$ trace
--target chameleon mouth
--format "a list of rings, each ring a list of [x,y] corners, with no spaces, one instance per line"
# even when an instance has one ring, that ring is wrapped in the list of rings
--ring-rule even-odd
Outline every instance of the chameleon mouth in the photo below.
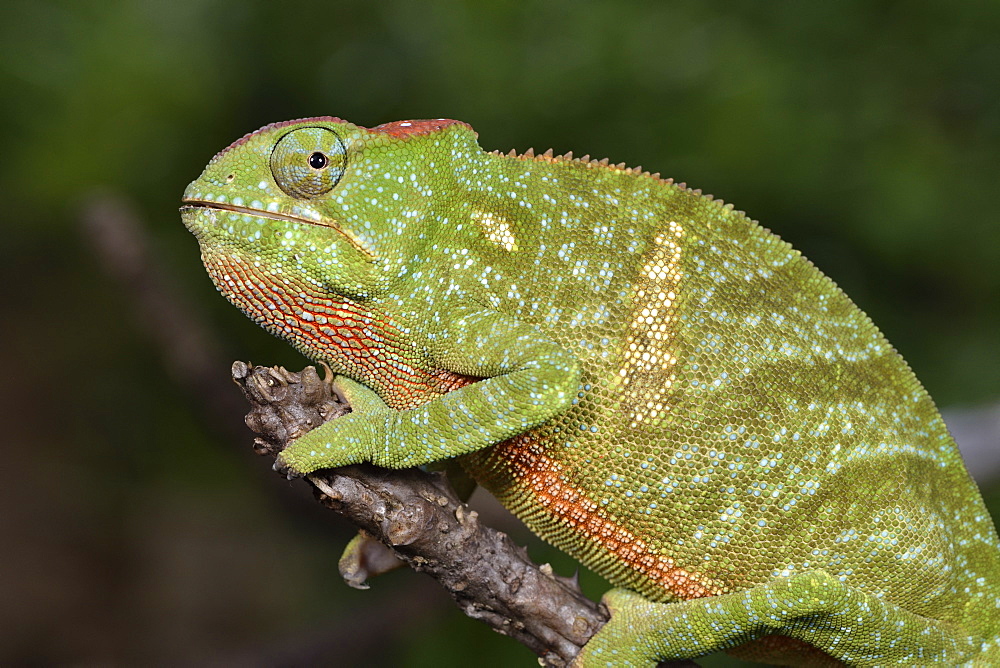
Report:
[[[283,222],[325,227],[335,230],[345,238],[351,245],[370,259],[374,259],[374,253],[363,245],[360,239],[358,239],[348,231],[340,227],[333,222],[320,221],[269,211],[224,203],[190,199],[185,199],[180,209],[182,216],[186,218],[186,214],[196,212],[200,210],[222,211]]]
[[[183,200],[185,204],[179,209],[183,213],[189,210],[205,209],[226,211],[255,217],[266,218],[279,221],[335,227],[333,225],[284,214],[224,203],[195,200]]]

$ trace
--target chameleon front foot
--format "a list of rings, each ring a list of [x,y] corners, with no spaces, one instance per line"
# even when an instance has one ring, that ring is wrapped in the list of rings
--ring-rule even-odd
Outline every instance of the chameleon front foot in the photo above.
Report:
[[[372,451],[379,422],[384,424],[387,417],[393,412],[370,388],[342,376],[336,376],[333,385],[351,408],[351,413],[321,424],[290,441],[275,459],[274,470],[289,479],[302,477],[320,469],[333,468],[372,461]]]
[[[338,442],[342,439],[335,429],[323,429],[334,426],[328,424],[315,429],[304,436],[291,442],[283,451],[278,454],[273,465],[274,470],[289,479],[299,478],[321,469],[336,468],[365,461],[363,457],[357,455],[357,450]]]

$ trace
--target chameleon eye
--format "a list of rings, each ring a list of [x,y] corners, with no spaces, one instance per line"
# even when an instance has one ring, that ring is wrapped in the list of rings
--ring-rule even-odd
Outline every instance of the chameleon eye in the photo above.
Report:
[[[275,144],[270,157],[270,165],[273,177],[282,191],[295,198],[306,199],[321,196],[334,188],[343,174],[346,166],[346,147],[338,135],[330,129],[315,127],[307,127],[294,130],[285,135]]]
[[[317,170],[325,168],[329,163],[328,158],[322,152],[315,152],[309,156],[309,166]]]

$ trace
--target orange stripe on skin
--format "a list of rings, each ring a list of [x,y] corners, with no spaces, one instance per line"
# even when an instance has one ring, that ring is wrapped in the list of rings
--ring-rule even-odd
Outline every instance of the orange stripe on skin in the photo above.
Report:
[[[653,551],[645,541],[623,527],[610,517],[581,489],[568,484],[561,472],[563,468],[558,462],[547,456],[532,434],[527,433],[497,445],[494,455],[506,463],[512,476],[522,485],[531,491],[538,503],[553,518],[599,545],[602,550],[614,555],[622,562],[679,599],[688,600],[726,593],[726,587],[702,578],[691,572],[676,566],[673,559]]]

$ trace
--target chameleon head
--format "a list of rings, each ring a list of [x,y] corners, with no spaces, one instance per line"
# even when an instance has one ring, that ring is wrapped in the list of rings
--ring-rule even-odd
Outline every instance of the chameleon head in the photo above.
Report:
[[[414,241],[425,235],[421,225],[430,210],[434,162],[458,144],[475,144],[475,135],[467,125],[453,121],[407,121],[366,129],[329,116],[272,124],[246,136],[216,155],[198,178],[186,188],[181,209],[183,222],[199,240],[203,260],[219,290],[230,296],[234,271],[271,274],[272,281],[292,274],[328,292],[358,298],[371,297],[401,277],[414,249]]]

